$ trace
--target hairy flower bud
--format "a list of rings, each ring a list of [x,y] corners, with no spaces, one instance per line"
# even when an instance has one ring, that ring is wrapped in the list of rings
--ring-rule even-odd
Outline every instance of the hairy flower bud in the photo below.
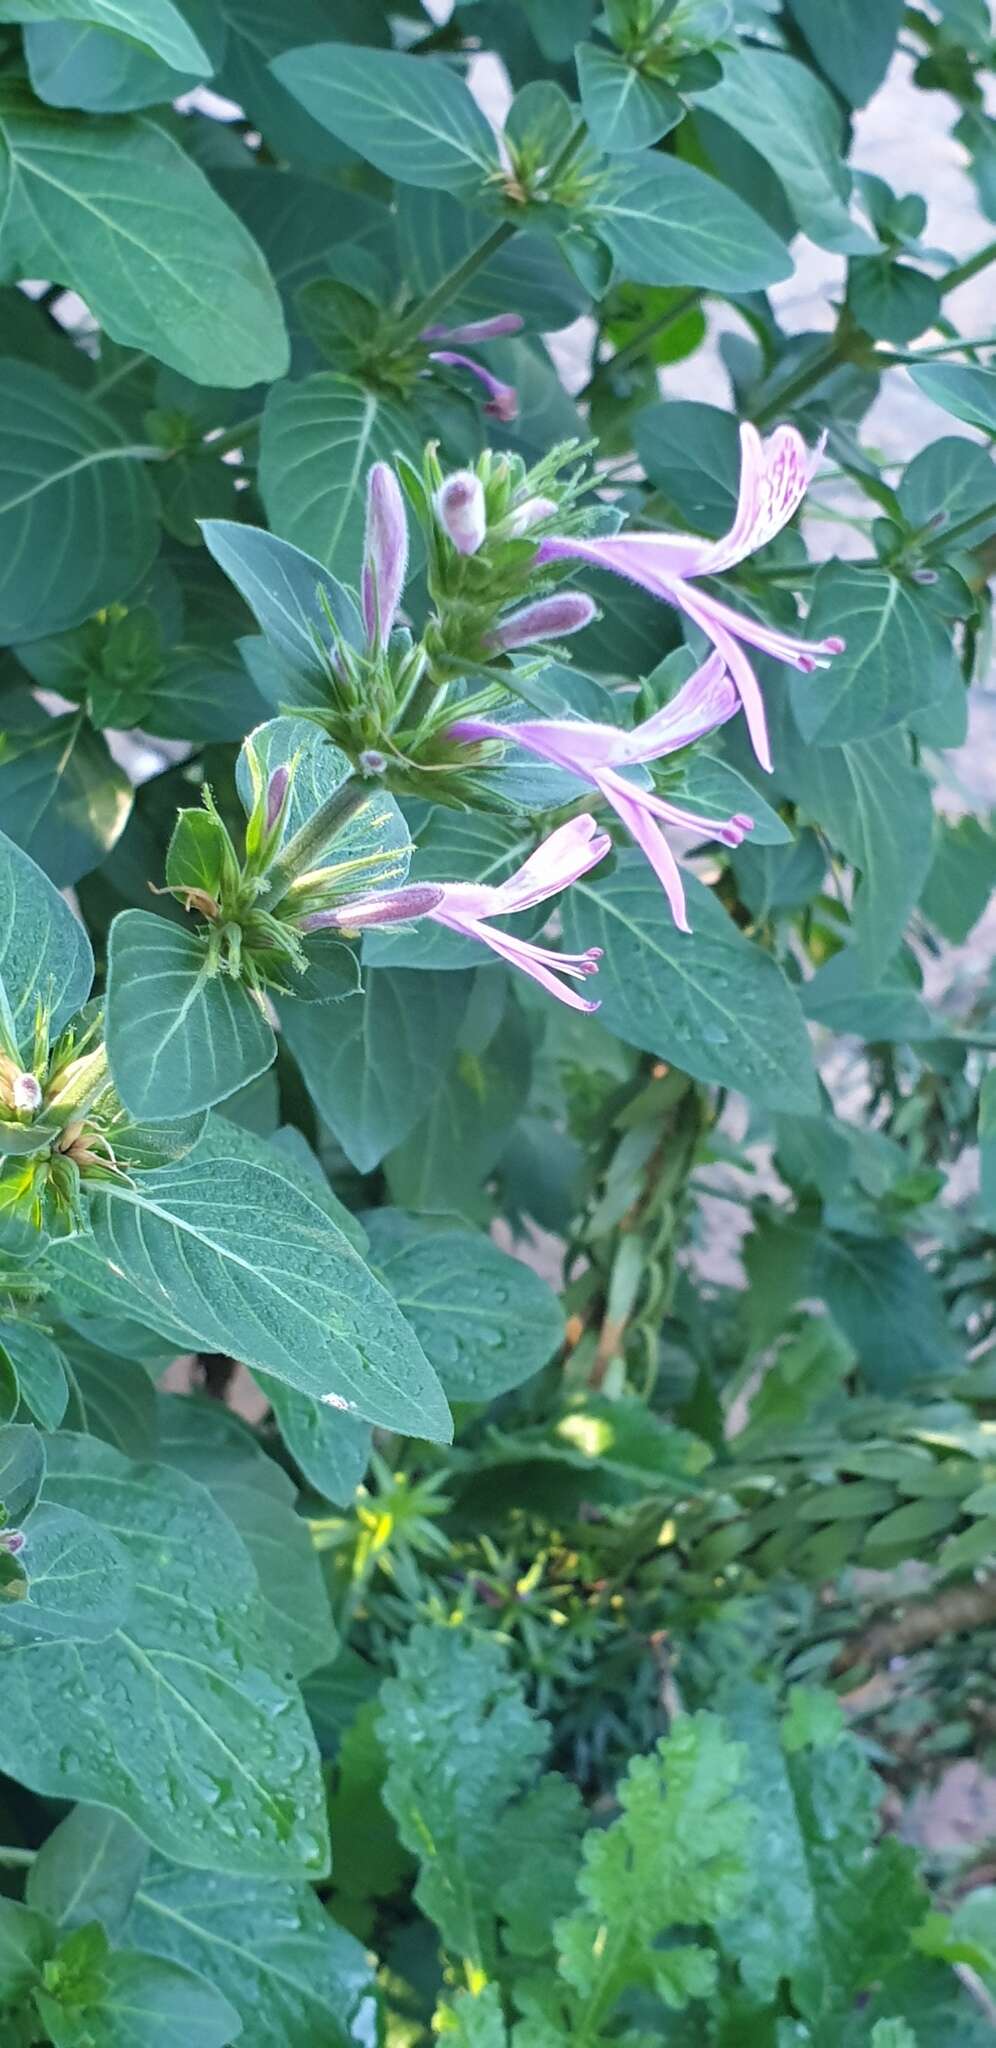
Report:
[[[385,462],[378,462],[370,470],[367,483],[366,525],[362,577],[362,599],[364,622],[370,647],[382,650],[387,646],[403,591],[408,561],[408,531],[403,497],[394,471]]]
[[[290,766],[282,763],[271,774],[267,786],[265,819],[267,832],[272,831],[279,819],[290,780]]]
[[[12,1105],[16,1110],[33,1112],[40,1108],[43,1099],[41,1086],[33,1073],[21,1072],[14,1078],[11,1091]]]
[[[447,477],[436,494],[435,507],[440,523],[458,552],[464,555],[474,554],[480,549],[486,536],[487,522],[484,492],[481,480],[470,470],[460,470]]]
[[[487,645],[497,651],[506,651],[576,633],[591,623],[598,610],[593,599],[581,592],[564,591],[527,605],[501,622],[487,637]]]
[[[356,900],[354,904],[346,903],[336,908],[310,913],[300,920],[300,931],[307,933],[333,928],[350,930],[401,922],[426,916],[442,902],[444,894],[442,885],[424,884],[410,884],[384,894]]]
[[[540,496],[535,496],[512,508],[504,522],[505,530],[510,537],[518,537],[527,532],[531,527],[554,514],[558,509],[556,501]]]

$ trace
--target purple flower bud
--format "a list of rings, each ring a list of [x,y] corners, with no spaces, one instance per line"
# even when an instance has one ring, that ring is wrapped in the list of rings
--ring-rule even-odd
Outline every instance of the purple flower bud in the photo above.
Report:
[[[441,525],[460,554],[469,555],[476,553],[483,544],[487,529],[486,506],[482,482],[471,470],[461,470],[447,477],[436,494],[435,509]]]
[[[412,884],[375,896],[359,898],[353,903],[344,903],[333,909],[310,913],[300,920],[300,931],[308,933],[335,928],[349,930],[404,922],[428,915],[442,901],[444,893],[442,886],[429,884]]]
[[[369,647],[382,651],[387,645],[403,591],[408,561],[408,531],[403,498],[395,474],[388,464],[378,461],[368,474],[365,539],[362,578],[362,606]]]
[[[554,500],[540,496],[534,496],[513,508],[504,521],[504,529],[512,537],[517,537],[527,532],[531,527],[554,514],[559,509]]]
[[[386,772],[388,765],[387,755],[376,749],[370,748],[362,751],[358,756],[357,765],[362,775],[367,776],[381,776]]]
[[[21,1072],[15,1076],[12,1086],[12,1106],[17,1110],[34,1112],[41,1106],[43,1097],[41,1086],[33,1073]]]
[[[912,570],[912,579],[917,585],[928,586],[936,584],[939,579],[937,571],[924,567],[920,567]]]
[[[487,645],[500,652],[515,649],[537,642],[560,638],[581,631],[592,622],[597,612],[596,603],[582,592],[565,591],[537,601],[512,614],[487,636]]]
[[[464,344],[477,344],[519,333],[525,324],[521,315],[512,312],[497,315],[478,321],[452,327],[441,325],[431,326],[423,330],[420,338],[425,341],[441,340]]]
[[[266,794],[265,826],[268,833],[274,829],[280,816],[290,781],[290,768],[288,764],[281,764],[270,774]]]
[[[0,1530],[0,1548],[4,1549],[9,1555],[17,1555],[23,1550],[26,1540],[24,1532],[18,1529]]]

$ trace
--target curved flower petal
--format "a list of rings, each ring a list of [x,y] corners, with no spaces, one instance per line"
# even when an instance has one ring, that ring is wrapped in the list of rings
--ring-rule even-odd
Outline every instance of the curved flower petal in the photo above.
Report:
[[[796,428],[783,424],[763,441],[754,425],[745,422],[740,428],[741,470],[737,511],[729,532],[707,548],[694,573],[713,574],[731,568],[769,543],[793,517],[803,499],[825,445],[825,434],[812,452]]]

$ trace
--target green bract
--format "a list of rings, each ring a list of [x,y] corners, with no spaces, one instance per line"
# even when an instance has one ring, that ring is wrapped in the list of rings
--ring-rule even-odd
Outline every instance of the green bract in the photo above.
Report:
[[[952,1763],[989,1813],[996,1695],[996,1021],[991,938],[996,855],[989,579],[996,559],[993,26],[983,0],[0,0],[0,2048],[986,2048],[996,1999],[996,1921],[988,1822],[949,1853],[928,1822]]]

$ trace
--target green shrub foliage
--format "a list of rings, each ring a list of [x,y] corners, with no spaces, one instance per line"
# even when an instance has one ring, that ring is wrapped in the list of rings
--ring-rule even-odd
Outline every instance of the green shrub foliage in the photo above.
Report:
[[[429,2048],[982,2048],[996,1996],[996,1894],[957,1883],[882,1828],[883,1770],[897,1800],[944,1754],[974,1754],[989,1728],[996,1509],[996,1101],[983,919],[996,877],[996,832],[982,802],[986,707],[959,762],[989,651],[996,339],[961,313],[996,244],[946,253],[921,198],[851,165],[856,120],[898,77],[936,129],[942,104],[981,216],[996,218],[996,135],[980,83],[995,51],[984,0],[233,0],[0,0],[0,2034],[5,2048]],[[909,1653],[910,1696],[854,1693],[854,1681]],[[833,280],[803,326],[800,236]]]

